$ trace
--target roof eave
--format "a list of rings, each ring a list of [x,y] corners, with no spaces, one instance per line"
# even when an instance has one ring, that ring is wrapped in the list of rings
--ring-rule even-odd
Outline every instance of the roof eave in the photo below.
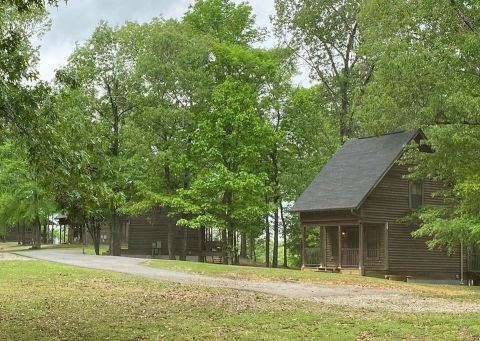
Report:
[[[287,210],[290,212],[296,212],[300,213],[305,212],[317,212],[336,211],[355,210],[357,209],[354,207],[338,207],[336,208],[324,208],[318,209],[320,208],[304,209],[294,209],[294,208]]]

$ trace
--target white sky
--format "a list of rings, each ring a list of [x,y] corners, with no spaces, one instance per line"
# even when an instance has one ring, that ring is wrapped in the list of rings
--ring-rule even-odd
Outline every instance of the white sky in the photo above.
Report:
[[[50,9],[51,29],[45,34],[40,42],[34,42],[40,45],[40,59],[38,67],[41,79],[49,81],[53,79],[56,69],[64,65],[69,55],[73,52],[76,42],[81,42],[87,39],[93,32],[98,23],[102,20],[106,20],[110,25],[120,25],[127,21],[146,22],[157,16],[161,16],[165,18],[180,18],[186,11],[189,5],[193,3],[193,0],[68,0],[67,4],[62,2],[59,7]],[[257,26],[271,28],[270,16],[274,14],[274,0],[249,0],[257,19]],[[268,38],[264,44],[271,47],[274,43],[273,38]]]

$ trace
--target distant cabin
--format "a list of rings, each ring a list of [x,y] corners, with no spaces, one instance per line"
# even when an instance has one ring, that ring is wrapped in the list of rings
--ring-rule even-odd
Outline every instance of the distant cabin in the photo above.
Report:
[[[440,183],[427,180],[423,183],[410,181],[405,178],[408,173],[407,167],[399,163],[406,145],[415,141],[424,152],[429,152],[419,143],[426,137],[421,130],[409,132],[402,132],[370,137],[350,139],[339,149],[294,204],[292,211],[298,212],[302,226],[302,268],[359,273],[363,275],[390,275],[411,276],[420,278],[459,279],[462,270],[460,253],[450,255],[440,250],[429,250],[426,245],[426,239],[413,238],[411,234],[418,226],[400,222],[408,213],[424,204],[438,205],[443,202],[431,195],[443,187]],[[464,272],[480,271],[479,255],[470,255],[469,261],[464,256]]]
[[[134,255],[149,255],[166,258],[168,254],[168,233],[171,228],[173,232],[173,244],[174,252],[177,257],[183,253],[183,246],[185,241],[185,255],[188,257],[198,257],[203,250],[203,245],[205,237],[205,233],[204,229],[177,228],[175,219],[169,217],[165,211],[161,210],[155,210],[139,216],[124,217],[123,222],[123,233],[124,243],[129,248],[122,253]]]

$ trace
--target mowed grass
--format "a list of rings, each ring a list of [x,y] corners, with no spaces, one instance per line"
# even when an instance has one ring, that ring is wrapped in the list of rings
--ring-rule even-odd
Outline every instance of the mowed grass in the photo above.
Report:
[[[206,263],[164,260],[146,260],[145,265],[152,267],[198,274],[209,276],[213,276],[244,280],[277,281],[286,281],[312,283],[327,284],[336,284],[353,285],[367,287],[401,289],[439,297],[445,297],[458,299],[475,300],[479,300],[480,305],[480,287],[473,287],[454,285],[418,284],[393,281],[389,281],[382,278],[314,271],[302,271],[293,269],[277,268],[269,268],[242,266],[224,265]]]
[[[379,310],[332,306],[268,296],[249,292],[166,283],[114,273],[73,267],[40,261],[0,261],[0,340],[237,340],[347,339],[449,339],[480,339],[480,314],[395,313]]]
[[[1,243],[0,241],[0,252],[20,252],[27,251],[31,250],[31,245],[19,245],[15,242],[11,242]],[[84,245],[72,244],[54,244],[56,245],[48,244],[41,245],[41,249],[50,250],[82,250]],[[94,247],[91,243],[90,245],[85,245],[85,254],[93,255],[95,254]],[[108,245],[101,244],[100,247],[100,253],[108,251]]]

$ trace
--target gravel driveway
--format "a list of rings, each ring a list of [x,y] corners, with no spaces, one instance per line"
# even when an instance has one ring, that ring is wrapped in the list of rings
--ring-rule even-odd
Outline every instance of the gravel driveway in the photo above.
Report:
[[[296,299],[315,301],[321,303],[335,304],[369,308],[374,307],[383,308],[394,311],[409,312],[480,312],[480,305],[479,303],[428,297],[409,292],[398,290],[372,288],[344,285],[328,285],[280,282],[265,282],[212,277],[147,267],[142,264],[144,260],[136,258],[107,256],[97,256],[83,255],[80,251],[66,250],[41,250],[37,251],[17,252],[16,255],[81,267],[119,272],[153,279],[187,284],[226,288],[250,291]]]

